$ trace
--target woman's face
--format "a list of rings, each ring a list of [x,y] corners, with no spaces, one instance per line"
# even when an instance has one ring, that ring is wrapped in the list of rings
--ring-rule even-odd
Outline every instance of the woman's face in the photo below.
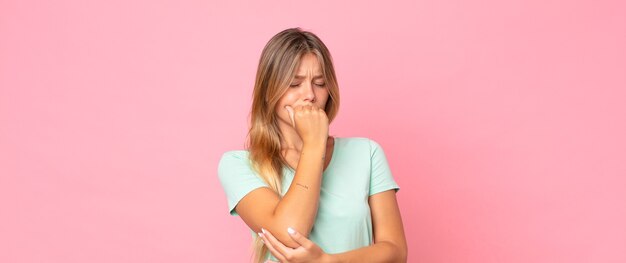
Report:
[[[308,53],[302,56],[302,57],[294,78],[287,90],[279,100],[275,110],[280,121],[289,126],[291,126],[291,120],[285,106],[289,105],[293,108],[299,105],[305,105],[309,102],[321,109],[324,110],[329,96],[328,90],[322,73],[322,69],[316,55],[312,53]]]

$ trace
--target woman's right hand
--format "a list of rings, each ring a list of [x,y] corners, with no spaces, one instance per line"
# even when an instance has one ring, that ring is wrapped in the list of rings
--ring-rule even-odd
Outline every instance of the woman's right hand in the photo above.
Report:
[[[292,124],[296,131],[303,141],[303,145],[317,145],[322,144],[325,148],[329,130],[328,118],[324,110],[316,106],[309,102],[306,103],[292,107],[289,105],[285,106],[285,107],[289,114]]]

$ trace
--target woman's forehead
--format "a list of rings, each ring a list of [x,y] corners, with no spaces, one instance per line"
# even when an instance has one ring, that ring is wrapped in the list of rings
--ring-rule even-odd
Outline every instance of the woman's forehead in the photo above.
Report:
[[[300,61],[294,77],[297,78],[303,78],[308,76],[312,76],[314,78],[323,77],[322,66],[316,55],[309,53],[304,55]]]

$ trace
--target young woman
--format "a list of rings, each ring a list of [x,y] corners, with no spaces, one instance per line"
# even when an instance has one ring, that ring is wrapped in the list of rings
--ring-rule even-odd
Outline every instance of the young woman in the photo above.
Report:
[[[329,124],[337,114],[339,106],[339,91],[331,56],[326,46],[316,35],[298,28],[291,28],[278,33],[266,45],[261,55],[255,82],[246,150],[226,151],[218,163],[218,176],[226,194],[231,215],[238,215],[252,231],[255,262],[262,262],[269,259],[282,262],[406,262],[407,248],[402,222],[395,195],[399,188],[393,178],[382,147],[376,141],[362,137],[343,137],[329,136]]]

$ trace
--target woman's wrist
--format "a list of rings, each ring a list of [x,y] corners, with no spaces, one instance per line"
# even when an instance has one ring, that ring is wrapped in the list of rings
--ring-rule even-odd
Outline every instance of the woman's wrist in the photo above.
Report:
[[[302,150],[301,155],[305,154],[308,155],[310,154],[315,156],[318,155],[324,157],[324,156],[326,152],[326,146],[323,144],[314,143],[308,144],[305,143],[303,146]]]

